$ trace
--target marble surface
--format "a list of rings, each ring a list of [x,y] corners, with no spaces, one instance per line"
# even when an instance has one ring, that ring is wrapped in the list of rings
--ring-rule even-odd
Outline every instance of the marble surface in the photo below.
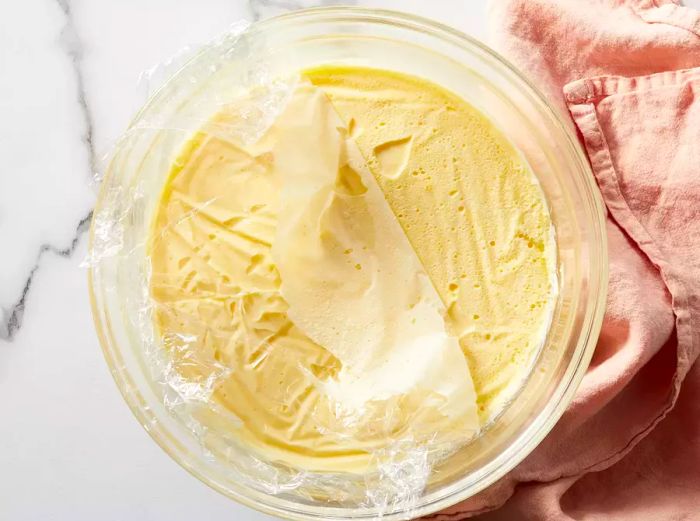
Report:
[[[445,22],[485,40],[485,0],[378,0],[370,1],[262,0],[120,0],[26,0],[7,4],[0,19],[0,150],[4,158],[0,184],[0,414],[0,520],[116,521],[218,519],[257,521],[272,519],[228,500],[191,477],[159,449],[130,414],[108,372],[95,335],[89,307],[85,269],[79,267],[86,254],[85,235],[95,197],[94,175],[115,140],[145,97],[138,78],[143,71],[177,53],[182,47],[202,44],[241,19],[254,20],[301,7],[339,3],[401,9]],[[700,8],[700,0],[687,2]]]
[[[204,486],[167,457],[138,424],[122,400],[102,358],[89,308],[85,269],[79,267],[86,254],[86,233],[96,192],[92,177],[144,98],[140,74],[186,47],[204,43],[241,19],[254,20],[297,8],[340,2],[305,0],[209,0],[187,1],[159,0],[25,0],[6,5],[0,18],[0,150],[4,158],[0,180],[0,418],[0,520],[68,520],[73,521],[230,519],[240,521],[262,521],[270,518],[239,505]],[[458,0],[376,0],[372,2],[341,2],[402,9],[450,23],[478,37],[484,38],[484,3],[476,0],[465,7]]]

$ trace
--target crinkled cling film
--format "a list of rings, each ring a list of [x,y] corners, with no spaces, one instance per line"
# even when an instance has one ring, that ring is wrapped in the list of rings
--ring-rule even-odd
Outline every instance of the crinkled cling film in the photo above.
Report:
[[[453,504],[492,483],[527,454],[558,419],[583,373],[600,323],[605,269],[601,211],[580,150],[552,111],[517,74],[486,49],[447,28],[402,15],[342,8],[305,11],[250,25],[242,23],[186,60],[180,57],[147,73],[147,81],[173,76],[154,92],[110,155],[92,225],[88,262],[95,319],[108,364],[128,404],[154,439],[184,467],[216,489],[258,509],[292,519],[408,519]]]

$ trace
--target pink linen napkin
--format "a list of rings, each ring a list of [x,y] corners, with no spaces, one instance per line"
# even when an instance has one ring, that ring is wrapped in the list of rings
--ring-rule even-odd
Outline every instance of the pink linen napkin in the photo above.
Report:
[[[480,520],[667,520],[700,519],[700,362],[696,362],[700,349],[700,13],[671,0],[493,0],[489,10],[495,48],[517,65],[574,124],[584,145],[607,207],[610,274],[606,316],[593,361],[572,404],[544,442],[505,478],[468,501],[426,519],[456,521],[498,508]]]

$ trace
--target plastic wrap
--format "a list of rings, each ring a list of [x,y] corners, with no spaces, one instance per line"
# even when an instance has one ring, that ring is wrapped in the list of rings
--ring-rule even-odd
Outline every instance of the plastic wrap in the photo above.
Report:
[[[573,325],[569,307],[578,296],[557,300],[557,255],[554,235],[541,188],[527,163],[544,172],[546,198],[559,206],[557,167],[533,161],[532,150],[540,150],[541,137],[512,103],[479,73],[487,71],[479,46],[447,46],[453,34],[432,35],[385,14],[321,10],[252,25],[236,24],[228,34],[197,51],[186,50],[142,76],[148,100],[110,156],[92,226],[89,265],[94,314],[107,360],[127,404],[156,441],[184,467],[219,491],[266,512],[295,519],[409,518],[435,511],[485,487],[517,462],[551,424],[549,419],[563,410],[558,398],[549,404],[547,396],[563,396],[581,347],[561,348]],[[413,136],[381,134],[392,117],[403,122],[400,107],[423,106],[422,94],[388,104],[395,112],[387,120],[371,119],[384,110],[367,101],[369,116],[359,125],[310,80],[309,70],[328,64],[389,70],[387,82],[404,74],[428,78],[439,87],[425,87],[438,99],[430,116],[448,118],[418,130],[424,143],[466,147],[466,151],[420,152],[429,172],[405,168]],[[561,249],[573,231],[566,206],[557,207],[552,219],[565,219],[556,238],[564,263],[578,258],[578,245]],[[423,179],[410,197],[391,199],[386,183],[402,184],[399,174]],[[438,283],[425,266],[458,266]],[[409,224],[422,228],[421,253],[410,238]],[[438,219],[399,220],[408,212]],[[377,140],[361,143],[370,123]],[[456,190],[469,172],[476,172],[465,190]],[[502,223],[493,208],[512,212]],[[447,175],[433,184],[431,174]]]

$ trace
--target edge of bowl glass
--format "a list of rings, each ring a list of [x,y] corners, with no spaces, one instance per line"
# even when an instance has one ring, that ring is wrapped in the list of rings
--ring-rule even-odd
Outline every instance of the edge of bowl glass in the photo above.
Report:
[[[255,23],[258,28],[283,21],[287,22],[312,17],[340,17],[352,21],[378,21],[397,24],[417,30],[451,38],[452,42],[466,48],[475,47],[508,71],[515,79],[526,87],[527,94],[539,105],[566,137],[581,171],[587,175],[582,179],[593,224],[591,242],[597,243],[599,256],[592,256],[590,274],[590,294],[593,298],[582,321],[581,332],[574,354],[555,396],[556,400],[546,420],[536,427],[525,443],[518,446],[507,462],[489,470],[477,484],[465,486],[462,479],[447,488],[436,498],[425,501],[410,511],[411,516],[422,517],[452,506],[480,492],[508,473],[536,447],[555,425],[573,397],[588,367],[602,324],[607,294],[608,264],[604,206],[586,156],[557,109],[553,107],[535,85],[507,60],[478,40],[458,30],[438,22],[419,16],[392,10],[340,6],[303,9],[269,18]],[[168,438],[167,433],[159,432],[158,424],[150,418],[134,393],[126,390],[132,388],[129,376],[118,368],[119,353],[113,349],[109,324],[103,323],[95,292],[95,285],[92,266],[88,270],[88,288],[92,313],[99,342],[111,374],[122,396],[136,419],[153,440],[178,464],[203,483],[242,504],[264,513],[292,520],[336,521],[343,518],[330,513],[336,509],[321,506],[310,508],[314,512],[289,509],[272,495],[260,494],[272,501],[263,502],[241,492],[228,489],[208,477],[182,458]],[[208,47],[204,46],[154,92],[131,120],[127,128],[132,127],[159,98],[166,85],[203,54]],[[405,519],[405,511],[385,513],[383,517],[386,521]],[[97,215],[101,207],[103,192],[101,187],[93,215]],[[88,247],[91,251],[94,241],[94,231],[91,225]],[[354,514],[349,519],[369,519],[370,515]],[[104,178],[110,175],[108,168]]]

